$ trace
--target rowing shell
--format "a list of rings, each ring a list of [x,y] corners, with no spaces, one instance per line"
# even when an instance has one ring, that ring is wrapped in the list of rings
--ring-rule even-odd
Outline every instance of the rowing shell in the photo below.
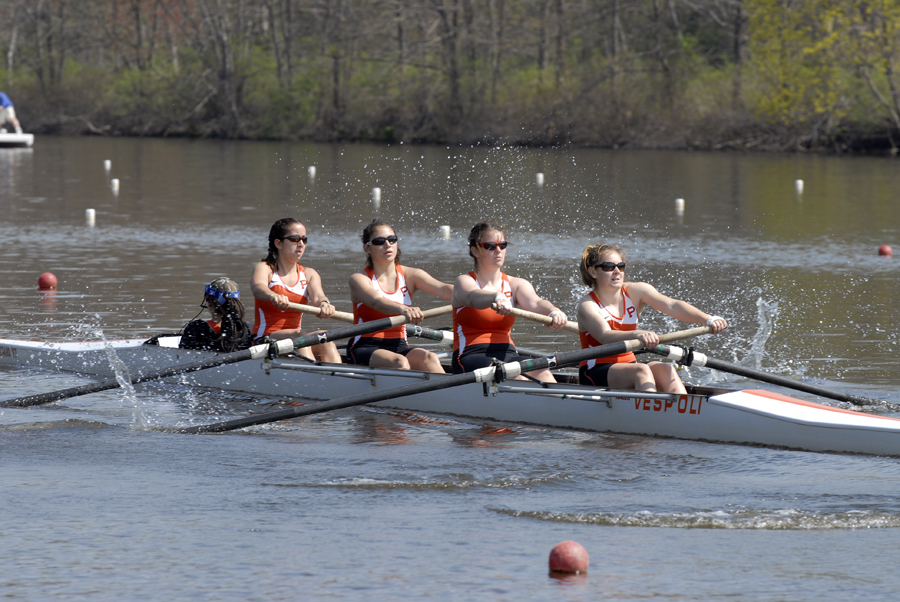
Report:
[[[705,441],[763,445],[813,451],[842,452],[900,456],[900,420],[831,407],[762,390],[731,390],[690,387],[688,395],[646,394],[581,386],[573,383],[571,375],[560,375],[563,382],[547,386],[527,381],[512,381],[491,385],[473,384],[380,402],[372,405],[468,418],[591,431],[668,437]],[[350,365],[322,364],[294,359],[276,359],[263,362],[251,360],[174,377],[168,381],[263,396],[324,400],[399,387],[416,381],[444,377],[438,374],[372,368]],[[0,364],[108,377],[113,375],[112,362],[118,359],[133,376],[217,355],[212,352],[177,350],[177,337],[161,340],[161,346],[145,345],[143,339],[106,342],[50,343],[0,339]]]

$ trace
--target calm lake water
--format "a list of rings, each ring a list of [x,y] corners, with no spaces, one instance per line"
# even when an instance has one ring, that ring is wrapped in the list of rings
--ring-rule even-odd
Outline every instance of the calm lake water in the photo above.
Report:
[[[896,600],[900,587],[896,566],[900,537],[900,464],[899,459],[814,453],[446,420],[362,407],[223,435],[175,435],[143,426],[183,424],[207,407],[227,417],[229,405],[263,402],[172,385],[148,384],[131,393],[109,391],[32,409],[0,409],[1,593],[8,599],[172,600],[416,599],[457,600]],[[583,290],[576,268],[585,243],[620,242],[629,252],[629,276],[728,319],[728,331],[694,342],[708,354],[841,391],[900,403],[898,261],[876,256],[882,243],[900,249],[900,169],[892,159],[546,149],[342,145],[88,138],[39,138],[32,150],[0,149],[0,337],[63,341],[141,337],[176,331],[198,313],[204,283],[224,274],[238,280],[249,302],[249,270],[265,253],[268,228],[278,217],[293,216],[305,221],[311,238],[304,263],[317,269],[337,309],[350,311],[347,278],[364,264],[358,234],[375,215],[394,223],[406,262],[448,282],[470,268],[464,237],[475,221],[492,216],[508,226],[508,272],[531,279],[540,293],[571,314]],[[87,383],[82,377],[24,369],[0,369],[0,399]],[[564,580],[547,574],[547,556],[555,542],[578,540],[592,556],[589,574]],[[523,347],[569,350],[577,338],[519,321],[514,338]],[[732,387],[748,384],[727,375],[691,368],[685,380]],[[36,278],[48,270],[60,279],[55,295],[38,292]],[[649,310],[645,323],[663,332],[678,324]],[[675,212],[675,198],[686,199],[683,216]],[[444,304],[422,294],[423,308]],[[380,205],[372,202],[372,187],[382,188]],[[96,210],[96,224],[85,222],[88,208]]]

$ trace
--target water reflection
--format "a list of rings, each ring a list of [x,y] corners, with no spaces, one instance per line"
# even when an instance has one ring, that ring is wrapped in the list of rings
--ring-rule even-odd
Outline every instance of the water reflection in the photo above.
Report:
[[[19,191],[20,183],[30,181],[32,177],[34,148],[0,148],[0,197],[6,197],[12,202],[10,209],[15,210],[17,206],[13,202]]]
[[[39,290],[41,310],[47,313],[55,313],[57,309],[57,305],[56,301],[57,295],[57,290]]]

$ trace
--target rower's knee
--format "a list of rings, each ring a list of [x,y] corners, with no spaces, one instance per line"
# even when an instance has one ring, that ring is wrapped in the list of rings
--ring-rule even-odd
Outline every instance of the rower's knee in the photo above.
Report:
[[[656,391],[656,382],[653,371],[651,369],[647,364],[642,364],[635,364],[634,383],[635,390],[644,391]]]
[[[682,394],[686,392],[683,384],[674,366],[668,364],[658,363],[652,364],[652,370],[659,389],[667,393],[678,393]]]
[[[406,370],[410,370],[410,364],[407,358],[399,354],[395,354],[395,357],[391,360],[392,365],[391,367],[395,369]]]

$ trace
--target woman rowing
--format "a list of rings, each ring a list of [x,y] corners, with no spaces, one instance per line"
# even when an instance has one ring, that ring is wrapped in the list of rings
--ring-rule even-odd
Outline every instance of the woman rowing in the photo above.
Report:
[[[245,309],[240,299],[239,287],[232,279],[220,277],[207,284],[204,291],[204,298],[201,307],[207,309],[210,316],[209,320],[196,319],[188,323],[183,330],[179,344],[179,348],[211,350],[229,353],[249,347],[250,337],[250,328],[244,321]]]
[[[255,318],[253,333],[256,338],[267,337],[273,340],[298,337],[308,333],[301,330],[302,313],[293,311],[287,311],[290,303],[311,305],[321,309],[320,318],[325,319],[333,315],[335,310],[324,293],[319,274],[313,269],[299,265],[308,241],[305,225],[293,218],[283,218],[274,223],[269,232],[267,256],[254,267],[251,279],[251,290],[255,299]],[[308,358],[331,363],[342,363],[335,344],[331,342],[301,349],[297,352]]]
[[[412,324],[418,324],[422,318],[422,309],[412,305],[412,299],[418,289],[449,301],[453,291],[452,285],[438,281],[422,269],[401,266],[399,262],[401,254],[399,240],[392,226],[380,220],[373,220],[362,232],[363,251],[367,256],[364,271],[353,274],[349,282],[355,323],[359,324],[391,316],[404,314]],[[443,369],[437,354],[421,348],[411,348],[407,341],[405,324],[384,331],[355,337],[348,348],[348,356],[355,364],[400,369],[409,369],[442,373]]]
[[[476,224],[468,236],[469,254],[474,259],[474,271],[459,276],[455,282],[452,296],[454,334],[453,373],[466,372],[491,365],[495,360],[506,362],[528,359],[518,355],[511,337],[511,329],[516,319],[511,313],[513,306],[552,317],[551,328],[562,329],[568,321],[566,315],[551,303],[539,297],[529,281],[502,273],[508,245],[503,230],[496,222],[487,221]],[[531,376],[545,382],[556,382],[548,369],[527,373]]]
[[[583,253],[580,268],[582,281],[593,289],[580,300],[577,306],[577,313],[582,349],[620,341],[639,339],[647,349],[659,344],[658,335],[652,331],[637,329],[638,321],[645,307],[649,306],[683,322],[704,323],[712,328],[714,334],[720,332],[728,326],[723,318],[707,314],[685,302],[670,298],[660,293],[650,284],[639,282],[625,283],[625,251],[617,245],[596,244],[587,246]],[[580,383],[617,389],[632,389],[646,392],[687,393],[674,367],[661,362],[637,363],[633,352],[623,354],[582,362],[579,373]]]

